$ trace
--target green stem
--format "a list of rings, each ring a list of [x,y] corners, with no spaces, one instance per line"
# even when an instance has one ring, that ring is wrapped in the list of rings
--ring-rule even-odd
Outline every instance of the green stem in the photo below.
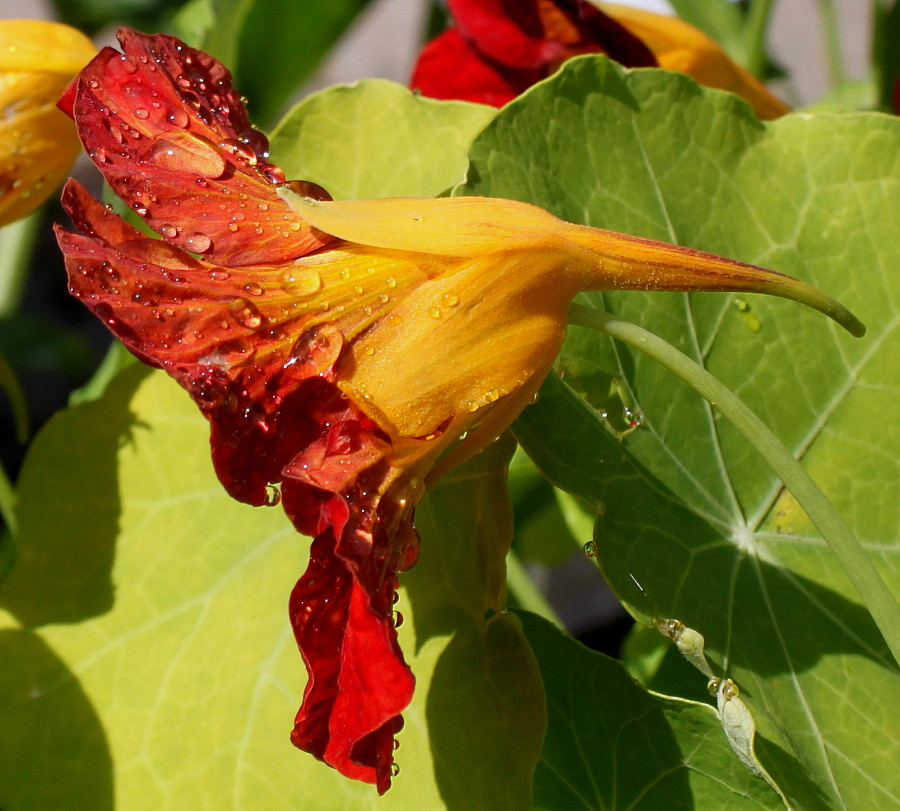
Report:
[[[43,212],[39,209],[27,217],[4,227],[0,232],[0,318],[10,316],[18,310],[31,260],[34,245],[38,235]]]
[[[787,488],[815,525],[849,577],[884,637],[895,659],[900,663],[900,608],[875,567],[868,558],[856,538],[825,495],[805,470],[768,427],[735,395],[716,378],[681,352],[657,336],[638,326],[602,311],[575,304],[570,311],[570,323],[600,331],[644,353],[671,371],[706,399],[728,419],[756,449]]]
[[[830,82],[833,87],[843,83],[846,79],[843,61],[840,38],[840,27],[838,22],[836,8],[833,0],[820,0],[820,14],[827,67]]]
[[[769,20],[774,4],[774,0],[755,0],[750,4],[746,24],[746,68],[756,76],[761,76],[768,62],[766,47],[766,37],[769,25]]]
[[[510,550],[507,555],[506,563],[507,569],[507,585],[517,607],[527,610],[540,616],[555,624],[559,629],[564,629],[564,625],[550,604],[536,586],[520,560],[514,551]]]

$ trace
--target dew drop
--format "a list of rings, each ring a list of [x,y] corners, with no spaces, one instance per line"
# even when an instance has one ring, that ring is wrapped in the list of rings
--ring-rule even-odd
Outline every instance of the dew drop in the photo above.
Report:
[[[159,136],[155,141],[149,157],[158,166],[207,178],[216,178],[221,176],[226,168],[226,161],[220,150],[210,141],[190,131],[179,129],[167,132]]]
[[[396,279],[392,277],[388,277],[385,281],[386,286],[391,289],[396,288],[397,284]]]
[[[135,117],[141,120],[145,120],[149,118],[149,111],[144,108],[135,108],[134,113]]]
[[[164,237],[170,239],[174,239],[177,235],[177,230],[175,226],[167,223],[160,226],[159,233]]]
[[[434,319],[440,319],[442,314],[439,308],[434,307],[429,310],[429,315]]]
[[[180,128],[186,128],[189,123],[189,118],[186,112],[180,107],[169,109],[166,120],[174,126]]]
[[[404,618],[401,612],[395,611],[393,614],[393,624],[395,628],[399,628],[404,623]]]
[[[266,493],[265,502],[266,506],[277,506],[281,501],[282,496],[280,483],[268,483],[266,486]]]
[[[209,276],[212,281],[226,281],[230,278],[230,274],[227,270],[221,269],[214,269],[209,271]]]
[[[258,283],[254,282],[249,282],[243,286],[243,290],[250,295],[255,296],[259,296],[263,295],[263,289]]]
[[[415,527],[410,524],[401,525],[395,540],[399,553],[397,560],[396,567],[396,572],[405,572],[412,568],[416,563],[418,559],[421,545],[421,539],[419,534]]]
[[[459,302],[459,298],[457,295],[450,293],[446,293],[443,297],[443,302],[445,306],[450,307],[455,307]]]
[[[240,338],[236,338],[224,342],[218,346],[218,352],[230,362],[238,360],[245,360],[252,356],[255,351],[252,343],[246,339]]]
[[[390,770],[392,777],[397,777],[400,773],[400,768],[398,764],[392,762]]]
[[[597,555],[597,550],[596,545],[594,541],[589,541],[583,545],[583,550],[585,555],[589,558],[595,558]]]
[[[245,299],[238,298],[233,301],[229,308],[236,321],[241,325],[248,328],[255,329],[262,324],[264,319],[255,306]]]
[[[316,271],[301,267],[292,267],[282,272],[280,279],[280,284],[283,290],[291,295],[302,298],[311,296],[322,289],[323,283],[321,275]]]
[[[212,244],[212,240],[208,235],[198,232],[187,235],[184,240],[184,247],[190,251],[196,253],[203,253],[209,250]]]

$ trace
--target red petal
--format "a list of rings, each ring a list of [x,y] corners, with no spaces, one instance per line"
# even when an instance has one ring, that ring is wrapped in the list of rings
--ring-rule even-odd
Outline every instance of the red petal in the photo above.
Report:
[[[302,316],[286,315],[284,295],[264,292],[261,283],[280,275],[282,268],[227,269],[201,261],[164,242],[148,238],[93,199],[79,183],[70,180],[63,193],[63,205],[83,234],[68,233],[57,227],[57,236],[65,256],[71,289],[134,353],[153,366],[165,369],[188,390],[212,424],[213,459],[220,479],[234,497],[255,505],[267,501],[267,483],[280,481],[283,467],[319,433],[319,426],[310,416],[310,402],[321,396],[320,386],[340,356],[342,341],[339,331],[325,327],[305,329]]]
[[[376,462],[389,445],[366,427],[366,419],[355,419],[350,406],[345,426],[338,425],[339,441],[333,429],[325,429],[318,448],[297,459],[297,470],[305,470],[309,460],[320,459],[319,470],[334,469],[329,462],[332,452],[357,464],[355,476],[339,476],[340,493],[311,487],[309,480],[323,481],[314,473],[303,482],[285,479],[283,506],[301,531],[308,531],[316,519],[309,506],[318,498],[320,533],[311,547],[309,568],[293,590],[289,608],[296,639],[310,676],[292,736],[294,744],[336,768],[348,777],[376,783],[381,794],[390,786],[394,735],[403,723],[400,714],[411,699],[415,683],[399,648],[392,615],[395,574],[406,551],[395,547],[394,539],[403,533],[388,536],[383,527],[387,517],[368,493],[379,491],[386,469]],[[362,454],[368,448],[376,453]],[[341,464],[343,475],[349,469]]]
[[[521,69],[536,69],[559,59],[562,50],[559,44],[546,38],[539,14],[540,0],[449,0],[449,7],[455,21],[464,38],[473,42],[478,51],[496,62],[506,66]]]
[[[250,127],[243,104],[232,85],[230,72],[215,59],[167,35],[142,35],[127,28],[118,31],[124,54],[105,47],[79,76],[73,102],[71,88],[60,101],[64,109],[71,109],[86,149],[117,194],[169,242],[214,261],[232,266],[284,262],[307,253],[332,240],[311,230],[276,194],[276,182],[285,179],[278,168],[268,163],[265,136]]]
[[[410,83],[412,88],[431,98],[464,100],[501,107],[543,76],[537,71],[517,71],[502,67],[485,59],[463,38],[457,29],[450,28],[425,45],[419,55]]]

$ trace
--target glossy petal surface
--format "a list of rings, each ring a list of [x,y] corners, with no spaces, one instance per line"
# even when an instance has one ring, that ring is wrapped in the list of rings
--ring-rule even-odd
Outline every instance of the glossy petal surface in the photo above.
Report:
[[[168,242],[213,261],[235,266],[291,260],[324,244],[291,214],[275,193],[275,183],[284,180],[280,170],[267,162],[268,146],[264,135],[251,127],[227,69],[211,57],[165,35],[147,36],[123,28],[119,33],[123,53],[106,47],[89,65],[59,104],[73,115],[88,153],[117,194]]]

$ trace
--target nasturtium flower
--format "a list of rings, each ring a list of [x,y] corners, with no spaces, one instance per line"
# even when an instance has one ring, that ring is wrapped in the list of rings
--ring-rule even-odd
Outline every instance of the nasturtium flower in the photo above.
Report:
[[[607,14],[584,0],[447,0],[455,24],[424,46],[414,67],[410,86],[427,96],[440,99],[459,99],[497,106],[503,105],[532,85],[554,73],[567,58],[586,53],[604,53],[627,67],[657,66],[653,54],[641,41]]]
[[[483,198],[399,199],[336,202],[312,183],[289,182],[267,156],[266,138],[251,126],[227,70],[213,58],[165,35],[147,36],[124,28],[118,35],[124,52],[105,47],[59,102],[74,119],[88,153],[117,194],[159,234],[159,240],[138,231],[70,180],[62,200],[78,231],[57,230],[72,290],[140,359],[165,370],[186,388],[210,423],[212,455],[217,475],[232,496],[253,506],[280,501],[297,530],[313,537],[309,566],[290,595],[289,616],[309,677],[292,736],[294,743],[349,776],[389,788],[393,765],[393,740],[415,685],[397,642],[393,607],[399,574],[415,564],[420,542],[413,523],[415,507],[436,475],[480,450],[502,432],[533,397],[562,344],[570,299],[580,290],[615,288],[649,290],[752,290],[799,298],[854,324],[841,306],[801,282],[759,268],[675,246],[563,222],[525,203]]]
[[[735,92],[751,103],[759,117],[767,120],[785,114],[791,109],[769,92],[753,75],[732,61],[716,43],[698,29],[673,16],[660,15],[623,5],[583,0],[447,0],[455,24],[426,45],[419,56],[409,85],[427,96],[444,99],[459,99],[501,106],[538,81],[552,74],[567,58],[586,53],[604,53],[627,67],[657,66],[685,73],[703,85]]]
[[[79,70],[89,62],[97,50],[85,35],[73,28],[58,23],[34,20],[1,20],[0,25],[0,107],[4,112],[0,125],[0,225],[4,225],[30,214],[50,195],[68,172],[81,148],[73,123],[55,106],[58,97]]]

